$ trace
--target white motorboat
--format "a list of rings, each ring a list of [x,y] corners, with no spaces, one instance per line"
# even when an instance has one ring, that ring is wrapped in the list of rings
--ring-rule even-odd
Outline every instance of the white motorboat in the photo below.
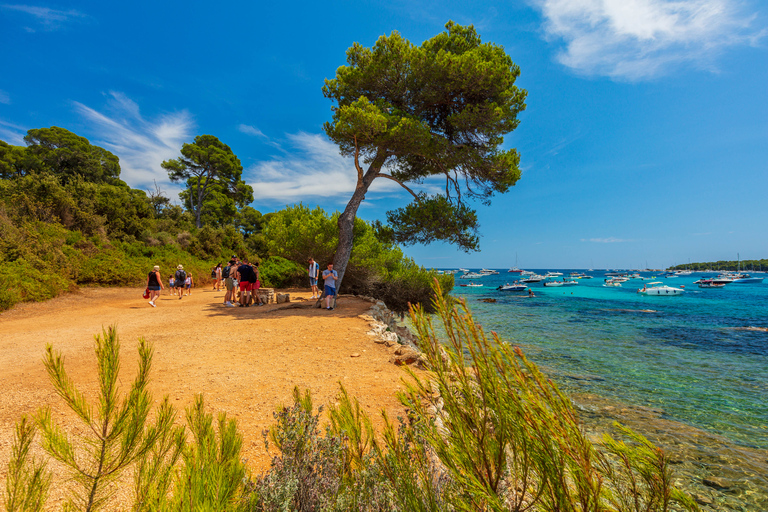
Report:
[[[532,275],[527,275],[523,280],[522,278],[522,282],[527,283],[534,283],[542,281],[546,277],[536,274],[530,274]]]
[[[546,272],[548,273],[544,276],[547,277],[560,277],[564,275],[560,272]]]
[[[466,284],[462,284],[459,286],[466,287],[482,287],[485,285],[478,283],[471,282]]]
[[[661,282],[652,282],[637,291],[638,293],[649,296],[661,296],[680,295],[684,293],[684,290],[680,288],[676,288],[665,285]]]
[[[621,287],[621,281],[614,279],[606,279],[604,285],[602,286],[609,287]]]
[[[565,284],[564,283],[563,281],[545,281],[542,286],[549,287],[561,287]]]
[[[575,279],[564,279],[563,281],[563,285],[566,286],[572,286],[579,285],[579,282]]]
[[[528,288],[526,285],[518,282],[508,283],[504,285],[498,287],[497,290],[502,291],[525,292]]]
[[[459,279],[476,279],[484,277],[484,274],[482,274],[474,272],[468,272],[459,277],[461,278]]]

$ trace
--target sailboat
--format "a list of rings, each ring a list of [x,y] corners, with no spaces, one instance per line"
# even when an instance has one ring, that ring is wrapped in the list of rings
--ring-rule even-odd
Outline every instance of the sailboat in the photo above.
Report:
[[[508,272],[510,273],[521,274],[523,271],[517,267],[517,251],[516,254],[515,266],[509,269]]]

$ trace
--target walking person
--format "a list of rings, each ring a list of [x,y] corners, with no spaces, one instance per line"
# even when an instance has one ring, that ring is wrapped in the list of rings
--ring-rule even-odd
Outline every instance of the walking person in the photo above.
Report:
[[[312,293],[311,299],[318,298],[319,294],[317,286],[317,280],[319,276],[319,266],[311,256],[309,262],[308,272],[310,285]]]
[[[179,296],[180,301],[181,300],[186,281],[187,275],[183,268],[182,264],[178,264],[174,277],[174,287]]]
[[[171,295],[175,295],[175,278],[173,273],[169,277],[169,294]]]
[[[322,275],[324,279],[324,292],[326,296],[326,309],[329,310],[335,309],[331,305],[331,299],[333,296],[334,302],[337,294],[336,287],[336,282],[338,279],[338,275],[337,271],[333,270],[333,263],[328,263],[327,270],[323,271]]]
[[[185,286],[186,294],[187,296],[191,295],[191,288],[193,285],[193,279],[191,273],[188,273],[185,280]]]
[[[162,282],[162,278],[159,271],[159,266],[155,265],[152,271],[148,275],[146,288],[149,290],[150,295],[149,300],[149,305],[152,307],[156,307],[155,301],[160,295],[161,291],[163,288]]]

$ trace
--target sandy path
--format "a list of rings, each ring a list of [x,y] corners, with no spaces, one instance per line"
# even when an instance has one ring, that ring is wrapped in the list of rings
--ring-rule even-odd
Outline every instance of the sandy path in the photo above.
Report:
[[[110,325],[117,325],[121,343],[123,390],[134,378],[137,360],[136,341],[141,335],[154,344],[155,354],[150,388],[157,402],[166,394],[179,410],[188,405],[196,393],[203,392],[209,411],[223,411],[237,419],[244,438],[244,456],[253,470],[265,469],[270,462],[262,440],[262,430],[272,424],[274,405],[290,403],[292,387],[311,388],[317,406],[334,401],[340,380],[379,424],[379,410],[384,407],[393,418],[402,412],[393,393],[402,386],[403,370],[388,362],[391,350],[368,337],[369,324],[360,317],[372,304],[352,297],[341,297],[336,311],[308,308],[285,308],[286,304],[244,308],[225,308],[221,305],[223,292],[195,289],[192,295],[181,299],[163,293],[156,308],[149,307],[138,289],[88,289],[44,303],[24,304],[0,315],[0,486],[4,487],[6,464],[9,457],[14,425],[22,413],[32,413],[39,407],[50,404],[57,419],[68,429],[77,426],[73,416],[55,394],[41,362],[47,342],[65,355],[65,366],[77,385],[93,399],[96,381],[93,335]],[[293,290],[291,298],[309,297],[309,293]]]

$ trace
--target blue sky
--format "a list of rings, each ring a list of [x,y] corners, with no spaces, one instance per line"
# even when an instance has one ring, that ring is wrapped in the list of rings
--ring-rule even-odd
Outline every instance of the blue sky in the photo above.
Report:
[[[354,185],[354,168],[323,135],[322,124],[331,118],[331,103],[322,96],[323,79],[333,77],[353,41],[370,47],[379,36],[396,30],[417,45],[441,31],[447,20],[474,25],[484,40],[502,45],[522,71],[518,85],[528,90],[527,108],[516,131],[506,137],[505,146],[520,150],[523,178],[507,194],[495,197],[491,206],[478,205],[482,252],[467,254],[442,244],[405,248],[420,264],[438,267],[509,267],[517,261],[522,268],[659,267],[690,261],[768,257],[768,6],[755,0],[535,0],[527,2],[297,2],[285,4],[176,2],[110,2],[0,3],[0,139],[19,145],[28,128],[62,126],[114,152],[121,160],[122,178],[135,188],[149,188],[154,180],[175,199],[177,191],[159,166],[162,160],[178,156],[181,144],[208,132],[231,146],[245,167],[244,178],[255,188],[255,207],[264,213],[298,202],[342,210]],[[364,219],[383,219],[386,209],[406,204],[408,197],[389,182],[375,185],[358,214]]]

